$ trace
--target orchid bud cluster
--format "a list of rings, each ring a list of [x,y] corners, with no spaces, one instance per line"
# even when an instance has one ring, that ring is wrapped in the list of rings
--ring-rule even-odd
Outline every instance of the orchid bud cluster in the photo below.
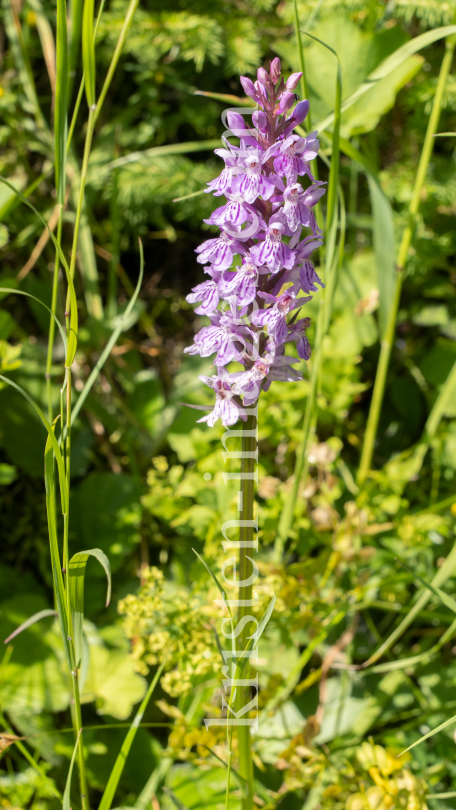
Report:
[[[252,126],[248,126],[241,114],[228,111],[227,119],[231,134],[239,138],[240,146],[234,146],[224,137],[224,147],[214,151],[226,164],[220,175],[208,184],[207,191],[227,199],[205,222],[220,228],[220,235],[206,241],[196,249],[198,262],[205,265],[209,279],[194,288],[186,301],[199,304],[195,312],[209,317],[211,325],[202,327],[186,352],[204,357],[215,356],[216,375],[199,378],[215,391],[216,401],[213,411],[199,420],[213,426],[220,417],[224,426],[234,425],[239,418],[246,419],[245,408],[254,405],[262,389],[267,390],[272,381],[292,381],[302,379],[302,374],[292,366],[300,360],[285,353],[286,343],[295,343],[299,359],[309,360],[311,352],[306,332],[310,324],[310,318],[299,318],[299,310],[322,284],[309,257],[322,243],[322,233],[316,223],[313,207],[325,192],[322,183],[314,179],[309,164],[318,155],[317,131],[302,138],[292,131],[307,117],[309,106],[308,100],[297,103],[294,92],[302,73],[292,74],[285,83],[282,77],[280,59],[274,58],[269,71],[259,68],[255,84],[247,76],[240,79],[244,91],[259,106],[252,116]],[[306,189],[297,180],[306,175],[310,183]],[[240,364],[243,370],[227,371],[233,362]],[[311,229],[307,236],[303,234],[303,229]]]

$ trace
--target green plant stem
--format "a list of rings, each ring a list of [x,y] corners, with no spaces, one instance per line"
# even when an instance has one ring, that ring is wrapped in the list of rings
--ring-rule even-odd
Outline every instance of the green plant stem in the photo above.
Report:
[[[52,397],[51,372],[55,333],[55,321],[51,314],[50,319],[46,368],[46,389],[48,408],[48,421],[52,424],[53,420]],[[51,305],[51,311],[56,317],[58,286],[58,279],[60,263],[58,253],[56,250],[54,266],[54,270]],[[57,228],[57,239],[59,246],[61,243],[63,205],[60,205],[59,218]]]
[[[300,68],[302,73],[301,84],[301,91],[303,100],[308,98],[308,89],[306,75],[305,60],[301,37],[299,15],[298,16],[297,0],[294,0],[294,24],[300,64]],[[309,109],[306,126],[309,131],[311,130],[311,115]]]
[[[254,483],[253,476],[256,462],[254,456],[256,448],[256,435],[248,435],[254,431],[255,416],[249,414],[247,421],[243,423],[243,430],[241,452],[241,479],[240,496],[242,500],[240,514],[240,521],[253,521],[254,491]],[[239,775],[247,782],[246,792],[242,799],[242,810],[253,810],[253,765],[251,747],[250,726],[238,726]],[[252,572],[252,567],[248,558],[252,555],[251,549],[241,547],[239,553],[239,577],[241,581],[249,578]],[[238,607],[238,621],[251,612],[249,605],[252,599],[252,585],[239,587],[239,601],[248,603]],[[246,686],[236,687],[235,705],[237,712],[250,701],[250,688]],[[253,540],[253,525],[240,528],[239,538],[241,543],[247,544]],[[247,623],[246,627],[240,635],[240,650],[244,650],[247,644],[251,623]],[[242,675],[245,679],[249,678],[250,667],[248,662]],[[248,712],[243,716],[247,720]]]
[[[434,135],[437,129],[445,84],[451,67],[455,47],[455,43],[452,36],[445,41],[445,52],[442,62],[437,86],[420,159],[411,201],[409,208],[409,220],[403,232],[396,265],[397,274],[393,301],[384,334],[382,339],[380,355],[366,429],[357,480],[358,485],[363,484],[371,468],[374,447],[385,389],[391,351],[395,336],[396,324],[400,301],[404,271],[414,230],[416,218],[420,204],[421,194],[434,144]]]

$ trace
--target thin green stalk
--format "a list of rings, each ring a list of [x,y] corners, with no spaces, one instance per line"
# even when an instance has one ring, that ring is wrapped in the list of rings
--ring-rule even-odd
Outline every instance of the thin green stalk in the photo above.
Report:
[[[445,52],[442,62],[437,86],[418,168],[412,197],[409,208],[409,220],[403,232],[402,238],[399,249],[396,268],[397,272],[393,303],[390,310],[385,332],[382,339],[380,355],[366,429],[357,480],[359,486],[363,483],[368,475],[371,468],[373,452],[384,393],[392,346],[395,338],[396,322],[399,308],[404,271],[412,238],[422,190],[434,144],[434,135],[437,130],[445,85],[450,70],[456,43],[452,36],[445,41]]]
[[[302,44],[300,26],[297,4],[297,0],[294,0],[294,22],[296,39],[297,43],[300,67],[302,73],[301,84],[302,99],[308,99],[308,89],[306,77],[305,58]],[[307,129],[311,131],[311,116],[310,109],[307,118]]]
[[[52,396],[51,374],[52,361],[55,333],[55,320],[51,314],[50,318],[48,340],[48,345],[46,367],[46,389],[48,408],[48,419],[51,424],[53,421]],[[54,265],[54,270],[51,305],[51,312],[56,316],[58,287],[58,280],[60,263],[58,253],[56,250]],[[63,206],[60,206],[59,217],[57,228],[57,242],[61,246],[62,224],[62,220]]]
[[[332,139],[332,154],[329,177],[327,203],[326,228],[325,273],[326,290],[320,294],[310,384],[307,400],[301,437],[297,453],[292,490],[284,505],[280,519],[273,557],[278,564],[282,559],[286,541],[289,535],[298,498],[299,487],[305,467],[309,438],[316,425],[316,412],[315,405],[322,358],[323,340],[329,326],[333,295],[335,287],[337,267],[341,258],[341,251],[335,257],[338,222],[337,203],[338,193],[343,203],[343,196],[339,188],[339,168],[340,146],[339,142],[341,101],[342,97],[342,72],[339,58],[336,52],[324,43],[321,43],[336,56],[338,63],[336,86],[334,129]],[[306,34],[318,42],[318,38]],[[343,239],[341,227],[341,240]],[[342,204],[341,211],[345,208]]]
[[[254,431],[256,417],[250,414],[243,426],[241,454],[241,479],[240,496],[242,500],[240,514],[240,521],[253,521],[254,491],[254,478],[256,439]],[[238,726],[239,775],[246,781],[246,790],[241,802],[242,810],[253,810],[253,765],[251,747],[250,726]],[[252,585],[239,587],[239,601],[247,603],[238,607],[238,621],[250,613],[249,603],[252,599]],[[249,578],[251,574],[251,563],[247,558],[251,556],[250,548],[241,547],[239,554],[239,577],[241,581]],[[250,701],[250,690],[248,686],[236,687],[236,696],[235,703],[237,712]],[[244,525],[239,532],[240,543],[245,545],[253,540],[253,526]],[[240,635],[239,649],[244,650],[247,645],[250,626],[249,622]],[[244,679],[248,679],[250,670],[249,662],[246,663]]]
[[[120,261],[120,221],[118,199],[118,169],[114,169],[112,173],[112,192],[110,202],[110,219],[112,230],[112,238],[111,259],[109,263],[107,313],[109,318],[112,319],[117,315],[117,289],[118,283],[117,268]]]

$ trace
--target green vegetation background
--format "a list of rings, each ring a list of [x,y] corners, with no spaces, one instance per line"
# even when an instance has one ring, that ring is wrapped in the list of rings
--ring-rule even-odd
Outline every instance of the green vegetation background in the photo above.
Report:
[[[175,204],[172,200],[199,191],[221,168],[211,152],[223,132],[220,116],[226,104],[194,91],[241,95],[238,77],[278,54],[289,71],[299,70],[290,0],[171,0],[167,2],[141,1],[100,122],[91,158],[77,282],[82,323],[74,378],[79,391],[129,299],[138,272],[137,236],[144,241],[146,274],[143,288],[128,324],[74,426],[71,549],[100,547],[111,559],[114,592],[110,609],[104,611],[104,573],[89,562],[86,586],[86,636],[91,655],[83,692],[85,725],[102,726],[85,735],[93,805],[106,782],[125,731],[107,726],[128,720],[165,651],[172,651],[158,698],[143,719],[164,726],[139,730],[116,797],[116,806],[147,807],[164,779],[186,807],[219,807],[226,773],[205,745],[223,753],[223,739],[205,736],[198,723],[221,704],[210,697],[219,683],[212,623],[220,622],[207,577],[190,550],[193,545],[216,567],[220,562],[220,523],[235,516],[235,492],[222,483],[221,429],[196,426],[196,414],[179,403],[209,401],[198,378],[210,365],[182,355],[199,323],[184,296],[204,277],[192,251],[209,232],[201,223],[215,205],[211,195],[199,195]],[[276,707],[255,744],[261,806],[349,808],[380,807],[358,787],[383,789],[373,776],[367,739],[398,752],[456,712],[454,638],[438,643],[452,621],[451,611],[433,596],[375,671],[364,674],[328,668],[331,661],[363,663],[411,608],[419,583],[394,561],[398,557],[429,581],[455,543],[456,391],[430,441],[422,439],[426,420],[456,361],[456,185],[454,139],[437,138],[408,263],[397,332],[374,460],[377,472],[360,494],[354,482],[379,350],[377,274],[369,187],[360,165],[342,157],[341,180],[347,208],[346,246],[325,353],[317,429],[285,568],[270,559],[278,520],[289,489],[308,384],[273,384],[260,407],[260,482],[257,498],[261,545],[260,609],[275,591],[279,599],[262,650],[260,706]],[[63,790],[72,750],[70,695],[58,633],[49,618],[14,639],[0,668],[0,723],[25,737],[41,769],[41,775],[11,746],[0,761],[0,807],[56,808],[51,782]],[[44,429],[15,390],[0,389],[0,640],[34,612],[53,605],[43,486]],[[30,199],[47,220],[53,216],[52,149],[41,128],[10,37],[12,12],[18,14],[44,119],[52,119],[53,3],[28,0],[21,5],[4,0],[1,13],[0,172],[22,191],[43,174]],[[440,41],[412,58],[342,117],[342,132],[376,169],[393,210],[397,235],[404,225],[444,46]],[[347,96],[382,60],[413,35],[454,20],[455,0],[311,2],[298,2],[299,19],[340,54]],[[50,304],[53,252],[37,220],[0,187],[0,286],[21,288]],[[44,405],[48,314],[32,301],[0,293],[0,367]],[[414,750],[410,773],[434,794],[456,789],[455,746],[452,726]],[[313,123],[332,111],[336,64],[316,42],[305,48]],[[101,18],[97,44],[97,64],[106,69],[126,7],[122,0],[111,0]],[[456,131],[456,83],[453,73],[447,81],[439,132]],[[419,781],[403,788],[396,804],[424,802]],[[63,226],[64,245],[74,214],[70,193]],[[388,672],[388,662],[413,656],[421,659]],[[74,140],[79,159],[84,134],[82,124]],[[432,807],[455,807],[452,798],[432,801]],[[160,793],[160,806],[171,806],[169,796]],[[456,587],[451,576],[444,587],[450,594]],[[208,647],[214,653],[212,662],[201,655]],[[381,779],[395,772],[390,760]],[[60,378],[55,368],[56,408]],[[153,151],[174,143],[180,148]]]

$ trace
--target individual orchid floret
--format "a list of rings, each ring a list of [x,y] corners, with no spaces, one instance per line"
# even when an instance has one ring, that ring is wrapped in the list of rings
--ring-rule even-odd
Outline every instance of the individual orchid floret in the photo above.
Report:
[[[186,299],[189,303],[202,302],[200,306],[194,310],[198,314],[209,315],[217,308],[219,301],[219,295],[218,282],[211,280],[202,283],[193,288],[192,293],[187,296]]]
[[[195,250],[200,254],[196,260],[202,264],[211,262],[213,268],[222,271],[227,269],[232,265],[233,257],[236,253],[245,253],[245,250],[240,242],[231,236],[226,231],[222,231],[220,237],[212,239],[206,241]]]
[[[286,218],[288,226],[292,232],[296,231],[300,224],[308,227],[314,224],[313,218],[310,210],[325,193],[325,189],[320,186],[313,185],[305,191],[299,183],[294,183],[286,188],[284,192],[284,201],[283,212]]]
[[[242,362],[242,352],[246,345],[248,338],[252,336],[251,330],[247,327],[237,323],[230,312],[222,314],[217,311],[211,318],[212,322],[211,326],[202,328],[195,336],[194,345],[183,350],[191,355],[198,354],[202,357],[208,357],[217,352],[215,364],[219,366],[224,366],[234,360]]]
[[[267,293],[259,292],[258,296],[264,300],[272,303],[273,305],[267,309],[258,310],[253,313],[252,319],[254,324],[259,326],[266,327],[268,331],[268,335],[272,336],[276,344],[279,345],[285,342],[288,333],[287,328],[286,316],[293,310],[312,299],[309,298],[300,298],[299,300],[294,292],[287,291],[277,297]]]
[[[272,61],[270,65],[270,77],[273,84],[276,85],[279,83],[281,76],[281,62],[279,58],[275,57]]]
[[[300,268],[300,286],[302,291],[307,293],[314,292],[318,290],[317,284],[324,288],[325,286],[315,270],[313,263],[306,258]]]
[[[276,187],[274,181],[262,174],[262,163],[260,157],[253,155],[244,160],[245,169],[244,173],[235,178],[233,185],[235,192],[243,197],[244,200],[249,203],[254,203],[259,196],[268,201],[275,191]]]
[[[262,67],[260,67],[257,71],[257,76],[258,82],[259,82],[267,89],[269,88],[271,81],[269,76],[266,70]]]
[[[286,90],[291,91],[292,91],[296,88],[300,81],[302,77],[302,72],[298,72],[291,75],[286,82]]]
[[[261,243],[251,248],[250,252],[254,260],[258,266],[265,265],[274,273],[279,272],[282,268],[291,269],[295,261],[294,253],[286,244],[282,242],[282,235],[284,231],[284,226],[279,220],[271,223],[268,229],[265,240]]]
[[[232,389],[232,385],[229,381],[230,374],[224,373],[224,369],[219,369],[219,375],[210,377],[204,376],[198,378],[214,390],[216,395],[216,401],[213,409],[211,413],[196,421],[201,422],[205,422],[212,428],[220,418],[224,427],[234,425],[242,414],[242,406],[234,400],[235,394]]]
[[[285,176],[289,184],[295,183],[298,175],[302,175],[306,174],[313,180],[308,163],[316,157],[318,150],[319,142],[314,138],[315,132],[306,138],[302,138],[296,135],[292,135],[285,139],[279,148],[280,154],[274,161],[274,168],[276,172],[280,177]]]
[[[242,76],[240,78],[240,82],[244,90],[245,94],[251,98],[257,103],[261,103],[261,100],[258,94],[254,84],[250,78]]]
[[[274,358],[266,358],[260,357],[255,360],[252,368],[240,375],[234,384],[233,391],[242,396],[245,407],[251,405],[257,400],[261,390],[263,382],[267,377],[270,371],[272,360]]]
[[[206,193],[213,192],[215,196],[220,196],[230,191],[232,182],[237,164],[237,158],[227,149],[215,149],[215,154],[219,155],[225,161],[225,167],[218,178],[216,178],[208,183],[208,188],[204,190]]]
[[[252,120],[253,124],[261,133],[265,133],[267,130],[267,117],[263,111],[259,110],[260,111],[255,111],[252,115]]]
[[[213,212],[210,218],[203,220],[207,224],[216,225],[223,228],[226,225],[235,226],[239,226],[245,223],[249,216],[249,210],[242,197],[234,196],[225,205],[220,207]]]
[[[280,102],[277,108],[276,107],[276,112],[280,115],[286,113],[293,105],[296,99],[294,93],[286,91],[288,92],[283,93],[281,97]]]
[[[298,358],[284,355],[285,349],[285,343],[276,348],[274,359],[270,367],[268,376],[263,385],[263,390],[267,391],[273,381],[286,382],[292,382],[302,380],[303,376],[301,372],[295,370],[292,366],[299,362]]]
[[[268,273],[267,268],[259,268],[246,256],[241,267],[236,269],[235,273],[228,271],[223,274],[219,284],[219,291],[221,296],[228,300],[235,298],[238,305],[242,307],[249,305],[254,301],[257,293],[258,273]]]
[[[306,332],[310,325],[310,318],[304,318],[294,322],[291,326],[288,327],[288,335],[285,342],[296,342],[296,349],[300,358],[306,361],[310,359],[311,355],[311,348],[310,343],[307,337]]]

